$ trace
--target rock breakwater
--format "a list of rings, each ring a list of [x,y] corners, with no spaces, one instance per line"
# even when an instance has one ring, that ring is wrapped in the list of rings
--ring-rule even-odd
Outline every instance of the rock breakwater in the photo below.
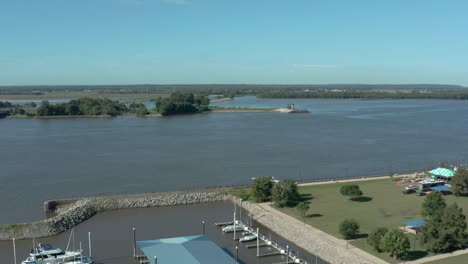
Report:
[[[58,210],[58,214],[51,218],[31,223],[18,224],[0,225],[0,240],[9,240],[13,238],[20,239],[26,239],[44,237],[55,235],[64,232],[96,215],[101,212],[123,209],[138,208],[143,208],[182,205],[223,201],[229,199],[228,195],[220,191],[211,191],[209,192],[164,193],[156,194],[133,195],[125,196],[97,197],[80,199]]]

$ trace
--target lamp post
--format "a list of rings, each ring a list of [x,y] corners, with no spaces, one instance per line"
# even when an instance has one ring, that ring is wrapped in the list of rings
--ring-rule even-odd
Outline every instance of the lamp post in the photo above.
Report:
[[[242,204],[243,200],[241,197],[240,202],[240,210],[239,214],[240,222],[242,222]]]
[[[133,255],[135,259],[136,256],[136,228],[134,227],[132,228],[133,232]]]

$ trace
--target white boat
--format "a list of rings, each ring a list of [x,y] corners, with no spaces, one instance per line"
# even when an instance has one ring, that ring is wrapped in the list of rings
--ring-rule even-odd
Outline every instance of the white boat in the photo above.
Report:
[[[236,233],[238,231],[243,231],[245,229],[245,225],[237,221],[236,220],[236,224],[226,226],[222,228],[222,231],[227,233],[228,232],[234,232],[235,229]]]
[[[239,242],[247,242],[252,241],[257,239],[257,236],[253,234],[251,235],[247,235],[239,239]]]
[[[81,249],[81,243],[80,246],[80,250],[68,250],[71,238],[74,237],[74,230],[72,230],[66,250],[64,251],[61,249],[53,246],[49,244],[38,244],[38,246],[34,245],[34,247],[31,251],[30,256],[24,261],[22,261],[22,264],[90,264],[94,263],[91,257],[83,256],[83,252]]]
[[[90,264],[94,263],[91,257],[82,257],[81,254],[83,253],[74,251],[75,252],[64,252],[64,254],[56,255],[57,256],[43,254],[41,255],[37,255],[28,257],[25,261],[22,261],[22,264]]]

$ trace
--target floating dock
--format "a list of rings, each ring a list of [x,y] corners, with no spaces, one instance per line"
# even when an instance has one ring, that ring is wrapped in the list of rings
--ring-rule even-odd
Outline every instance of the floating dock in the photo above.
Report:
[[[279,255],[283,255],[287,257],[288,261],[276,263],[278,264],[285,263],[291,263],[306,264],[297,257],[290,251],[288,246],[285,248],[279,245],[275,242],[260,234],[258,228],[255,230],[249,227],[240,221],[236,221],[236,231],[237,234],[240,231],[246,231],[252,234],[257,236],[256,243],[247,243],[243,245],[248,249],[252,249],[257,248],[257,258],[263,257],[267,257]],[[260,254],[260,247],[271,247],[276,251],[267,253]],[[230,223],[233,225],[233,222],[222,222],[224,223],[215,223],[216,226],[226,226]],[[235,233],[234,235],[234,239],[237,240],[242,237],[241,233],[237,238]],[[240,230],[237,228],[237,224],[240,227],[244,229]],[[229,232],[234,234],[234,231]]]

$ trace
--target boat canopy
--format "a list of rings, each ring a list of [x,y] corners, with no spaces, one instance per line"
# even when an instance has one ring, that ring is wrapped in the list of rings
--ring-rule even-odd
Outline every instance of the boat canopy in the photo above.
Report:
[[[199,235],[197,236],[192,236],[171,238],[155,240],[137,241],[137,245],[143,252],[148,259],[150,264],[155,264],[154,256],[157,257],[158,264],[171,264],[175,263],[194,264],[217,264],[221,263],[226,264],[239,264],[235,260],[213,242],[209,240],[206,236]]]
[[[441,192],[446,192],[450,191],[450,187],[446,185],[442,185],[444,186],[436,186],[431,188],[431,190]]]
[[[409,220],[404,222],[405,225],[408,226],[412,228],[419,228],[425,224],[427,222],[424,220]]]

